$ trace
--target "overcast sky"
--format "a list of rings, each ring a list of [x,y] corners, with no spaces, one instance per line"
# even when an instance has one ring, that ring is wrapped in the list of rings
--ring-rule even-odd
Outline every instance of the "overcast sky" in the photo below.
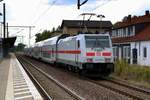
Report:
[[[145,14],[145,10],[150,10],[150,0],[88,0],[88,2],[82,6],[80,10],[78,10],[76,4],[77,4],[77,0],[4,0],[4,1],[0,3],[0,12],[2,12],[2,3],[6,3],[7,22],[11,25],[24,25],[35,26],[35,27],[32,31],[32,36],[38,32],[41,32],[46,29],[49,30],[53,29],[52,28],[62,24],[61,23],[63,19],[68,19],[72,20],[77,19],[82,19],[82,17],[78,15],[85,12],[90,12],[98,14],[102,14],[106,17],[102,20],[110,20],[113,24],[114,22],[122,20],[123,17],[129,15],[129,14],[134,15],[141,15]],[[19,35],[20,36],[24,36],[24,43],[28,45],[28,37],[29,29],[15,28],[9,28],[9,32],[11,36]],[[18,38],[17,41],[21,43],[21,38]],[[32,43],[33,45],[34,38],[33,36],[31,45]],[[0,21],[2,21],[2,17],[0,17]],[[100,20],[95,17],[94,19]],[[82,2],[85,0],[79,0]]]

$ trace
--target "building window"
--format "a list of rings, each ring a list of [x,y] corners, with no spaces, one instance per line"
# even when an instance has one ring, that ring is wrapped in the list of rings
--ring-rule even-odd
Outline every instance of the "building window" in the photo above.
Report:
[[[111,37],[114,37],[114,30],[112,30]]]
[[[123,28],[123,36],[126,37],[127,36],[126,33],[126,28]]]
[[[130,36],[130,32],[132,31],[130,31],[131,29],[130,25],[128,28],[128,36]]]
[[[118,37],[118,29],[116,29],[116,37]]]
[[[120,29],[120,32],[122,38],[123,36],[123,29]]]
[[[113,37],[116,37],[116,31],[114,29],[112,35],[113,33]]]
[[[123,58],[129,58],[130,56],[130,47],[128,46],[124,46],[123,49]]]
[[[133,35],[135,35],[135,26],[133,26]]]
[[[119,29],[119,37],[122,37],[122,29]]]
[[[114,60],[116,61],[118,57],[117,58],[118,54],[117,46],[116,46],[114,47],[113,48],[113,52]]]
[[[115,37],[115,33],[116,34],[114,29],[113,31],[112,29],[112,37]]]
[[[130,29],[130,36],[133,36],[133,26],[131,26]]]
[[[118,29],[118,37],[120,37],[120,29]]]
[[[126,36],[128,36],[128,28],[126,26]]]
[[[147,57],[147,48],[145,46],[143,49],[143,57],[147,58],[145,57]]]
[[[118,29],[118,37],[120,37],[120,29]]]
[[[127,59],[126,60],[128,63],[130,59],[130,46],[124,46],[123,49],[123,59]]]
[[[134,28],[136,27],[132,26],[129,26],[128,29],[128,36],[133,36],[135,31]]]

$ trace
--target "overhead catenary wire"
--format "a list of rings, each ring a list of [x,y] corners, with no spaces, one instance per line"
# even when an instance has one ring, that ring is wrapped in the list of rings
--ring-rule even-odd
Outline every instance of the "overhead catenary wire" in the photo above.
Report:
[[[52,2],[47,9],[43,11],[44,12],[40,14],[37,18],[32,24],[34,25],[34,24],[38,23],[38,20],[39,22],[41,18],[54,6],[58,0],[56,0],[52,1]],[[100,7],[104,6],[105,5],[111,1],[113,0],[101,0],[104,1],[102,4],[98,5],[94,8],[90,11],[94,11]],[[34,37],[33,35],[32,37]],[[36,33],[37,35],[37,32]]]
[[[49,10],[53,7],[58,0],[54,0],[51,4],[44,12],[40,14],[38,18],[33,22],[33,25],[37,23]]]
[[[102,3],[97,5],[97,6],[94,7],[93,9],[89,10],[89,12],[93,12],[99,8],[109,3],[109,2],[111,2],[111,1],[117,1],[117,0],[99,0],[102,1]],[[77,19],[80,15],[78,15],[74,18]],[[103,2],[103,1],[105,1]]]
[[[42,4],[41,0],[39,0],[39,2],[35,5],[34,10],[35,10],[33,14],[32,19],[34,19],[37,14],[38,11],[41,6],[41,2]]]
[[[37,18],[37,20],[36,18],[32,24],[32,25],[37,26],[35,24],[48,12],[56,3],[58,0],[56,0],[52,1],[52,2],[48,7],[48,8],[41,13]],[[38,33],[34,32],[36,33],[32,36],[29,37],[32,38]],[[38,8],[39,4],[40,6],[41,0],[40,1],[37,6]],[[41,30],[41,29],[40,28],[40,30]],[[38,30],[38,32],[39,32],[39,31]]]
[[[33,35],[30,37],[32,38],[37,34],[38,34],[42,31],[42,27],[41,29],[34,33],[37,33]]]
[[[103,0],[106,2],[101,3],[103,4],[98,5],[94,8],[90,11],[94,11],[103,6],[107,4],[112,1],[118,1],[116,0]]]
[[[32,24],[33,25],[35,25],[47,12],[55,5],[58,0],[56,0],[52,1],[52,2],[47,9],[42,12],[38,17]],[[33,38],[37,33],[37,32],[31,37]],[[40,28],[40,30],[41,30],[41,29]]]

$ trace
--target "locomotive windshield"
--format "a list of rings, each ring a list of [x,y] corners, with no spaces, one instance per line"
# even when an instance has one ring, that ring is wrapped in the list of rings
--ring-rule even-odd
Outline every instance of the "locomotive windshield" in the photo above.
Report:
[[[85,36],[86,46],[88,48],[109,48],[110,47],[110,43],[109,38],[108,36]]]

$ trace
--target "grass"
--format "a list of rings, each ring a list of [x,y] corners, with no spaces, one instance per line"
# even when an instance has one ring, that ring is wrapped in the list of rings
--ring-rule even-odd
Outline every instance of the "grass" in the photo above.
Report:
[[[119,60],[115,62],[115,70],[114,75],[118,76],[127,80],[132,80],[143,83],[148,83],[150,86],[150,65],[149,67],[147,66],[133,65],[128,64],[125,60]]]

